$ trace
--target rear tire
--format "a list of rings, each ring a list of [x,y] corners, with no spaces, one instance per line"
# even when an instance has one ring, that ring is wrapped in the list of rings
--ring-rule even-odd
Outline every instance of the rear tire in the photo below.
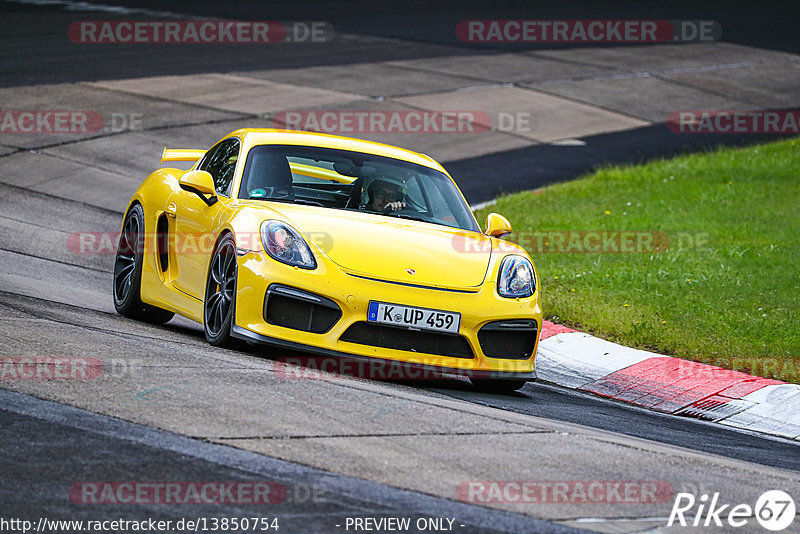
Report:
[[[212,346],[232,346],[231,330],[235,313],[235,302],[237,267],[237,254],[235,241],[232,234],[226,233],[219,240],[212,255],[208,272],[204,303],[204,330],[206,339]]]
[[[174,313],[144,303],[140,300],[142,268],[144,257],[144,247],[145,235],[144,214],[142,206],[137,204],[130,208],[125,218],[116,253],[114,266],[113,281],[113,296],[115,308],[118,313],[127,317],[156,324],[163,324],[172,319]]]
[[[487,393],[508,394],[512,393],[520,389],[526,384],[526,380],[514,380],[492,379],[471,379],[473,386],[479,391]]]

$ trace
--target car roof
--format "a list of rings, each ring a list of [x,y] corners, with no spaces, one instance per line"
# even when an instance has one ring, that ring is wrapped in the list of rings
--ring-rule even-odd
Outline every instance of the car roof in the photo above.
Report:
[[[240,137],[251,145],[274,144],[301,145],[361,152],[407,161],[421,165],[446,173],[444,169],[437,161],[426,155],[391,145],[358,139],[321,133],[292,130],[245,128],[230,133],[226,137]]]

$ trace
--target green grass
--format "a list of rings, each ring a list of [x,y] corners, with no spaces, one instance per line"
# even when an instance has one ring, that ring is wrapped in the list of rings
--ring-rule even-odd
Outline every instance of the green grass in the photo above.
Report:
[[[545,317],[620,343],[762,376],[800,383],[800,142],[796,139],[739,149],[723,149],[652,162],[644,165],[606,168],[585,177],[539,190],[504,196],[494,205],[475,213],[481,222],[491,210],[502,214],[510,220],[515,230],[510,239],[521,242],[530,251],[539,272]],[[531,232],[547,233],[568,231],[607,231],[662,232],[669,237],[669,247],[646,253],[612,253],[537,252]]]

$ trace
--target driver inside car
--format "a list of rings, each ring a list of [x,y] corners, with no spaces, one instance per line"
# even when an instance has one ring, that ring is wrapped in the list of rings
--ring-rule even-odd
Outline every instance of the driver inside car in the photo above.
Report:
[[[397,211],[407,207],[404,201],[405,193],[405,185],[397,179],[386,176],[376,176],[371,182],[368,188],[369,201],[366,206],[367,210],[375,212],[393,211]]]

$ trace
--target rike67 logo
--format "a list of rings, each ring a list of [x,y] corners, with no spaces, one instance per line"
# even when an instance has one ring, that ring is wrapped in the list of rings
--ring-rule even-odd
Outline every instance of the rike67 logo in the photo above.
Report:
[[[796,511],[795,503],[791,496],[785,492],[778,490],[764,492],[757,500],[754,507],[749,504],[743,503],[734,505],[720,502],[720,492],[716,492],[709,498],[708,494],[703,494],[697,499],[693,493],[677,493],[668,521],[667,526],[671,526],[676,522],[682,526],[705,527],[714,526],[718,527],[729,526],[734,528],[748,526],[747,531],[753,532],[754,525],[750,522],[754,516],[762,528],[772,531],[782,531],[793,523]]]

